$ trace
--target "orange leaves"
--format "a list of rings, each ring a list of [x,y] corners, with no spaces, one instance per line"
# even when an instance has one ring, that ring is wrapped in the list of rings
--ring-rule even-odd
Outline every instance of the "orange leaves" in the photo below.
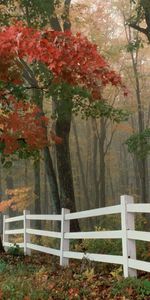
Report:
[[[46,269],[44,268],[46,267],[42,267],[37,273],[36,271],[35,278],[35,285],[40,286],[38,285],[42,286],[46,284],[45,283],[47,284],[48,277],[49,275]]]
[[[11,206],[13,202],[11,199],[9,200],[8,200],[0,202],[0,212],[2,212],[6,210],[7,208],[11,207]]]
[[[21,187],[19,188],[6,190],[5,194],[11,199],[3,201],[0,204],[0,212],[2,212],[6,210],[10,207],[14,210],[17,210],[21,212],[25,209],[30,206],[35,199],[35,196],[31,188],[29,187]]]
[[[14,210],[18,210],[16,211],[22,212],[23,210],[28,208],[34,202],[35,198],[35,194],[33,192],[31,187],[18,187],[20,188],[10,189],[6,190],[6,196],[7,194],[10,198],[11,196],[11,208]]]

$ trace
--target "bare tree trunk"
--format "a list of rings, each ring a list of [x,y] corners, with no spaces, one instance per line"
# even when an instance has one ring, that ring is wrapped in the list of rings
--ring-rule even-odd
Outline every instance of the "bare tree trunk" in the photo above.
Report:
[[[106,129],[105,122],[103,117],[101,117],[100,122],[100,131],[101,129],[100,136],[99,144],[100,154],[100,206],[103,207],[106,205],[106,199],[105,182],[105,147]]]
[[[111,174],[110,166],[109,165],[107,169],[108,175],[108,176],[110,184],[110,190],[112,199],[112,203],[115,203],[115,193],[113,185],[113,182]]]
[[[28,165],[26,159],[24,162],[25,173],[24,171],[25,184],[27,187],[28,183]]]
[[[49,203],[48,198],[49,197],[48,193],[47,178],[47,174],[45,168],[44,170],[44,195],[43,206],[43,210],[44,214],[48,214],[49,210],[48,209],[48,201]]]
[[[71,163],[70,155],[69,138],[71,122],[72,113],[71,110],[67,109],[67,120],[66,118],[62,119],[62,112],[65,108],[64,109],[63,104],[68,104],[65,99],[62,99],[61,104],[62,110],[59,109],[59,112],[57,109],[58,117],[56,123],[56,134],[61,137],[63,138],[63,143],[59,145],[56,145],[57,166],[58,172],[59,181],[60,189],[60,199],[61,207],[69,208],[72,211],[76,211],[76,206],[75,201],[73,181]],[[63,30],[70,30],[71,28],[71,23],[69,17],[69,12],[71,1],[72,0],[64,0],[64,9],[62,17],[63,23]],[[60,31],[62,30],[60,24],[59,24],[57,16],[55,15],[50,21],[51,27],[55,30]],[[71,222],[71,230],[74,231],[79,231],[80,229],[78,220],[75,220]]]
[[[96,125],[95,120],[92,120],[93,136],[93,143],[92,160],[92,166],[93,182],[93,186],[94,190],[93,192],[93,196],[95,200],[95,203],[94,208],[99,207],[99,176],[97,170],[98,172],[98,138],[96,130]]]
[[[71,210],[71,212],[76,211],[75,197],[74,194],[73,180],[71,164],[70,153],[69,142],[69,138],[71,123],[71,110],[67,115],[67,119],[62,118],[58,116],[58,118],[56,124],[56,134],[60,137],[62,138],[62,143],[58,145],[56,145],[57,165],[58,173],[60,188],[60,197],[61,207],[63,207],[67,208]],[[80,230],[78,221],[74,220],[71,224],[71,230],[74,231],[78,231]]]
[[[6,178],[6,183],[7,189],[11,189],[10,190],[14,188],[13,177],[10,175],[9,174]],[[12,212],[11,208],[8,208],[9,216],[13,215],[12,214]],[[13,197],[10,195],[8,195],[8,199],[11,199]]]
[[[141,97],[140,88],[139,76],[137,67],[138,53],[138,49],[135,54],[137,55],[135,57],[132,51],[131,54],[133,68],[135,79],[135,87],[137,103],[138,113],[138,124],[139,128],[138,129],[140,135],[144,130],[144,113],[142,105]],[[147,186],[147,160],[146,158],[142,158],[138,159],[137,157],[137,159],[139,170],[140,179],[141,185],[141,200],[146,203],[147,201],[148,203]],[[141,152],[143,151],[142,146],[141,144]],[[129,34],[131,35],[130,31]]]
[[[88,191],[85,179],[84,168],[83,170],[83,165],[81,157],[79,143],[77,133],[75,121],[74,120],[72,121],[73,127],[74,135],[76,143],[77,151],[77,155],[79,162],[80,171],[82,184],[85,200],[87,205],[86,204],[86,209],[90,209],[90,202],[89,198]]]
[[[46,148],[45,146],[44,153],[45,169],[46,171],[49,184],[50,188],[50,192],[53,204],[54,210],[54,212],[58,214],[61,213],[61,206],[62,208],[60,201],[58,188],[56,176],[55,171],[54,169],[52,160],[48,146]]]
[[[35,213],[37,214],[41,214],[41,190],[40,185],[41,181],[40,170],[40,160],[39,160],[34,163],[34,185],[35,201]],[[35,225],[37,229],[41,229],[41,221],[37,221],[39,220],[35,221]]]
[[[144,120],[144,112],[142,104],[141,95],[140,85],[138,67],[138,55],[139,49],[137,48],[130,51],[133,69],[134,76],[135,82],[135,89],[137,105],[138,113],[138,133],[140,134],[144,131],[145,127]],[[148,183],[147,172],[148,174],[147,165],[147,157],[141,158],[136,157],[139,172],[141,191],[141,201],[147,203],[148,201]],[[132,43],[133,39],[138,39],[138,34],[137,32],[135,37],[134,31],[131,30],[131,27],[128,26],[128,30],[127,32],[127,27],[125,26],[126,37],[129,44]],[[141,145],[141,154],[143,150],[142,147],[142,143]]]

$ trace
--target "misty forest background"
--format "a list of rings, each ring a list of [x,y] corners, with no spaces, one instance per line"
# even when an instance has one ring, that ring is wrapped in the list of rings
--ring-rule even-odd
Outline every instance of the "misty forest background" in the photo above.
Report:
[[[149,36],[137,29],[148,25],[144,12],[144,7],[137,6],[136,2],[140,3],[143,1],[109,0],[105,1],[101,0],[60,1],[59,5],[54,0],[52,6],[46,1],[0,1],[1,16],[0,20],[1,26],[10,23],[13,18],[26,20],[30,26],[52,28],[56,27],[56,12],[57,20],[61,26],[71,26],[73,32],[82,32],[90,40],[98,45],[100,51],[105,57],[113,68],[120,73],[128,89],[128,96],[124,97],[118,92],[109,87],[104,96],[109,104],[116,108],[122,109],[129,112],[128,120],[116,123],[106,117],[84,119],[80,114],[71,116],[71,128],[69,134],[70,159],[72,169],[74,196],[77,211],[118,204],[120,200],[120,195],[127,194],[134,196],[135,202],[150,202],[149,194],[150,190],[150,159],[149,154],[150,148],[149,144],[150,106],[150,53]],[[6,191],[16,189],[16,196],[22,198],[22,202],[16,211],[9,209],[9,215],[17,215],[24,209],[29,209],[37,214],[57,213],[51,189],[50,180],[46,169],[45,152],[41,151],[39,160],[25,159],[16,159],[12,165],[0,163],[0,201],[9,199],[11,195]],[[61,197],[61,186],[58,171],[58,156],[56,144],[52,142],[49,148],[57,180],[60,197]],[[43,98],[44,109],[48,117],[53,113],[52,101]],[[48,131],[55,128],[57,120],[51,119]],[[17,190],[28,187],[28,192],[23,196]],[[150,19],[150,6],[147,10]],[[66,177],[62,168],[62,176]],[[68,190],[69,188],[69,177],[68,179]]]

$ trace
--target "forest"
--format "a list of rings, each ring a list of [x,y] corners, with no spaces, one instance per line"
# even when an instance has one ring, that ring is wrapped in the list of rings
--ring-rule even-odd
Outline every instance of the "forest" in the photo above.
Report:
[[[0,7],[0,191],[0,233],[2,238],[3,226],[3,215],[7,213],[11,217],[21,215],[24,209],[36,214],[60,214],[63,207],[73,212],[77,212],[120,204],[120,195],[133,195],[135,203],[150,203],[150,95],[150,4],[149,0],[16,0],[0,0]],[[43,299],[149,299],[150,285],[146,288],[138,283],[136,292],[132,287],[137,285],[131,281],[127,296],[121,293],[112,295],[109,290],[111,285],[106,288],[107,278],[103,277],[105,289],[104,295],[100,297],[95,287],[91,290],[96,294],[90,295],[90,280],[98,284],[98,278],[94,277],[94,267],[84,265],[82,271],[77,264],[77,272],[82,273],[84,282],[88,281],[87,287],[89,294],[79,295],[78,286],[70,287],[70,293],[57,296],[56,289],[54,285],[55,293],[51,296],[47,296],[46,292],[40,296],[25,291],[21,296],[0,289],[0,299]],[[100,229],[116,229],[120,221],[117,217],[95,218],[85,221],[71,220],[71,231],[75,232]],[[114,243],[100,244],[83,241],[71,246],[80,249],[96,250],[99,246],[105,251],[106,247],[115,252],[117,247]],[[149,231],[150,225],[150,219],[148,214],[140,214],[136,221],[140,229]],[[138,251],[139,256],[149,261],[150,245],[145,242],[139,242]],[[4,274],[8,269],[7,260],[17,268],[17,260],[12,261],[7,255],[3,262],[3,253],[0,262],[0,277],[1,275],[1,261],[4,266]],[[34,228],[44,230],[49,227],[46,221],[34,221]],[[44,239],[38,240],[39,244],[57,244],[55,240]],[[114,271],[111,280],[120,280],[118,273]],[[33,263],[37,264],[37,260],[31,257],[28,267]],[[60,230],[59,226],[52,223],[50,228]],[[47,270],[43,268],[41,279],[47,275]],[[105,273],[111,273],[109,267],[105,266]],[[64,274],[60,269],[60,282]],[[125,288],[120,283],[120,291]],[[64,282],[59,290],[61,294]],[[144,290],[143,295],[138,291]],[[84,284],[80,282],[83,288]]]

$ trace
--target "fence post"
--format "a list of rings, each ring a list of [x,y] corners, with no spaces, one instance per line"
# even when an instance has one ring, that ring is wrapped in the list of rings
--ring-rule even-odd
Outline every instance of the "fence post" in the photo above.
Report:
[[[64,251],[69,251],[69,239],[64,239],[64,235],[66,232],[70,232],[70,220],[65,220],[65,215],[71,212],[70,211],[69,209],[62,208],[62,212],[61,213],[62,217],[61,224],[61,237],[60,254],[60,265],[63,266],[68,266],[69,263],[69,259],[64,257],[63,254]]]
[[[121,217],[122,235],[122,242],[123,262],[123,269],[124,277],[137,277],[137,272],[135,269],[129,268],[128,264],[128,260],[129,258],[136,259],[136,244],[135,240],[128,239],[127,232],[129,230],[134,230],[135,228],[135,222],[134,213],[128,213],[127,210],[127,204],[135,203],[134,202],[133,196],[123,195],[121,197],[121,204],[122,208],[121,213]]]
[[[9,219],[9,215],[4,215],[3,218],[3,246],[5,250],[6,251],[7,251],[9,247],[4,245],[6,244],[4,243],[8,243],[9,241],[9,235],[4,232],[7,230],[9,230],[9,222],[7,223],[5,222],[8,217]]]
[[[24,215],[24,220],[23,224],[24,228],[24,255],[31,255],[31,250],[27,248],[27,243],[30,243],[30,234],[27,233],[27,229],[30,229],[30,219],[29,221],[26,217],[26,215],[29,215],[30,213],[30,211],[26,210],[25,209],[23,213]]]

